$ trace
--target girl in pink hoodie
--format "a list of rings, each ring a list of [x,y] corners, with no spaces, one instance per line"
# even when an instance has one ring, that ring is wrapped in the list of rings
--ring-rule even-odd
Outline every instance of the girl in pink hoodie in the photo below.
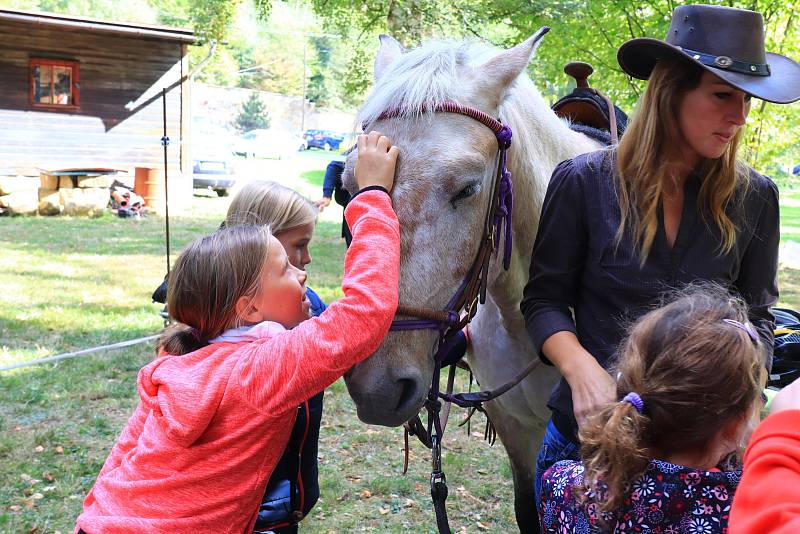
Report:
[[[180,324],[164,333],[160,344],[163,355],[141,370],[137,381],[141,401],[114,446],[84,504],[84,510],[77,520],[76,532],[91,534],[144,532],[153,533],[251,532],[266,482],[285,447],[295,419],[297,405],[327,387],[352,366],[375,351],[388,330],[397,307],[400,245],[399,226],[388,193],[392,188],[398,151],[385,136],[375,132],[359,137],[356,179],[360,189],[344,212],[354,237],[346,256],[342,297],[318,317],[309,318],[309,304],[304,288],[306,273],[292,266],[279,242],[264,227],[240,226],[224,229],[193,243],[179,256],[169,282],[169,314]]]

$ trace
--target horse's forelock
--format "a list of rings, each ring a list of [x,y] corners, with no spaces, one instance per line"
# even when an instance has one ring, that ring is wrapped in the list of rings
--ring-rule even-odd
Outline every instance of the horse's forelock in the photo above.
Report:
[[[497,52],[486,46],[474,41],[428,41],[423,45],[404,54],[387,67],[386,71],[376,83],[372,92],[359,113],[358,120],[361,124],[371,124],[385,111],[391,109],[408,118],[422,118],[428,109],[446,101],[463,101],[467,90],[459,80],[458,71],[461,66],[471,66],[479,63]]]

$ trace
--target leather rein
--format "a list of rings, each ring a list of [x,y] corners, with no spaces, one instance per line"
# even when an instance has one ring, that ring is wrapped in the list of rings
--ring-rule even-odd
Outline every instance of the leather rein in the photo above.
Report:
[[[443,310],[399,305],[397,315],[412,318],[394,320],[389,330],[400,331],[433,329],[439,331],[434,358],[434,369],[430,388],[423,407],[428,412],[427,429],[417,415],[405,424],[405,451],[404,474],[408,466],[408,434],[417,436],[422,443],[432,450],[431,494],[436,515],[437,525],[440,533],[451,533],[444,503],[448,493],[445,476],[441,463],[441,442],[449,414],[450,403],[471,410],[462,425],[477,411],[485,412],[482,404],[498,397],[522,381],[540,362],[536,358],[512,379],[495,389],[471,393],[452,393],[455,365],[450,366],[447,391],[442,393],[439,386],[442,363],[456,339],[456,334],[466,327],[476,314],[479,304],[485,303],[489,264],[492,253],[499,253],[499,236],[504,231],[503,269],[509,270],[512,249],[512,216],[513,202],[511,172],[507,169],[507,152],[511,145],[512,131],[510,127],[479,110],[449,100],[422,111],[459,114],[474,119],[492,130],[498,142],[497,165],[478,252],[465,278]],[[376,120],[403,117],[399,110],[386,110]],[[487,415],[487,430],[485,435],[493,444],[495,434]],[[442,411],[442,400],[446,404]]]

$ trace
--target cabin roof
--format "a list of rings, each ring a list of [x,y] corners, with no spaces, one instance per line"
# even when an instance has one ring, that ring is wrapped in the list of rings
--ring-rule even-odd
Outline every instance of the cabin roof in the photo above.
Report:
[[[0,22],[7,21],[25,23],[34,25],[67,29],[82,30],[92,32],[105,33],[170,41],[176,41],[189,44],[195,43],[197,38],[191,29],[166,26],[114,21],[44,12],[28,11],[0,8]]]

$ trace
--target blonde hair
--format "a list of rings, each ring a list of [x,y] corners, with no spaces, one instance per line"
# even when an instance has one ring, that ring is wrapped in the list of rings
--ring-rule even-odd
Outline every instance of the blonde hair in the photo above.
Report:
[[[161,335],[158,345],[160,350],[173,355],[185,354],[207,345],[209,340],[221,335],[224,331],[240,325],[242,320],[235,311],[236,302],[243,296],[254,296],[260,289],[261,274],[268,256],[271,234],[269,227],[262,225],[241,225],[222,229],[210,235],[200,238],[190,244],[182,251],[169,275],[167,300],[169,316],[177,323],[167,328]]]
[[[642,265],[649,254],[658,228],[658,210],[666,187],[677,185],[671,169],[672,164],[681,160],[679,148],[682,144],[682,136],[676,114],[687,92],[699,86],[703,73],[702,69],[680,58],[665,58],[657,62],[634,116],[616,150],[618,196],[621,218],[615,239],[618,246],[626,230],[630,230],[635,244],[639,247]],[[738,189],[747,185],[749,173],[746,167],[737,161],[737,152],[744,130],[740,128],[720,158],[702,160],[699,170],[703,178],[699,194],[699,204],[703,218],[720,228],[722,240],[718,253],[728,253],[735,245],[737,228],[726,211]]]
[[[763,354],[761,342],[753,340],[741,329],[724,321],[728,318],[744,324],[748,319],[745,304],[718,286],[703,284],[684,290],[676,300],[643,316],[631,329],[619,358],[616,391],[618,400],[631,392],[637,392],[645,406],[640,414],[630,402],[615,402],[606,406],[580,429],[581,452],[585,469],[583,486],[578,490],[586,497],[590,489],[601,512],[616,512],[630,491],[631,484],[646,471],[650,459],[660,452],[703,450],[722,426],[747,414],[758,396]]]
[[[317,216],[317,208],[307,199],[293,190],[274,182],[261,180],[248,183],[238,192],[232,200],[226,216],[225,225],[232,226],[243,224],[269,225],[274,235],[278,235],[289,229],[308,224],[315,224]]]

